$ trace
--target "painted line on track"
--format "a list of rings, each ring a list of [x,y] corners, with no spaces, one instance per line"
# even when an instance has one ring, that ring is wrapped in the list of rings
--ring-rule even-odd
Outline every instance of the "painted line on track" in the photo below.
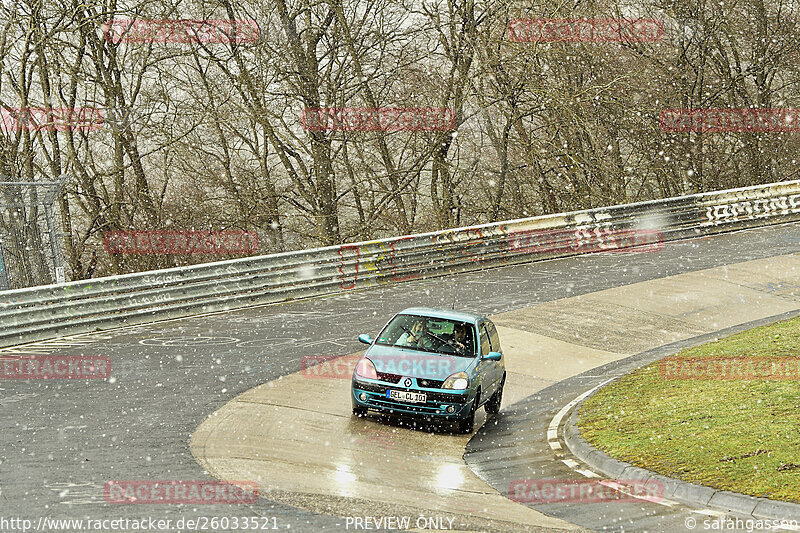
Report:
[[[552,419],[547,429],[547,439],[551,449],[561,453],[555,453],[558,459],[573,471],[587,478],[604,478],[600,474],[596,473],[585,465],[571,458],[564,458],[564,448],[558,438],[558,430],[567,414],[578,404],[603,386],[614,380],[617,375],[602,382],[596,386],[581,394],[564,406]],[[598,483],[632,497],[668,507],[679,506],[679,502],[663,498],[654,498],[647,496],[641,496],[633,494],[627,488],[613,480],[605,480]]]
[[[547,429],[547,435],[548,443],[558,459],[575,472],[589,478],[603,478],[603,477],[580,462],[573,459],[562,457],[565,455],[564,448],[558,438],[558,430],[567,414],[571,412],[574,407],[597,390],[620,376],[614,376],[578,396],[563,407],[552,419]],[[632,494],[629,489],[613,480],[604,480],[597,482],[603,485],[634,498],[658,504],[667,507],[682,505],[680,502],[663,498],[655,498]],[[729,512],[706,508],[704,509],[686,509],[690,512],[715,518],[727,517]],[[800,527],[790,527],[776,527],[775,530],[794,531],[800,531]],[[758,519],[753,517],[754,521]]]

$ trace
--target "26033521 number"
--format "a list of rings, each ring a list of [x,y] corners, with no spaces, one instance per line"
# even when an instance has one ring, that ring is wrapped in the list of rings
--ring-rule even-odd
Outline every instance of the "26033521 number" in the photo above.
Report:
[[[207,517],[202,516],[197,518],[197,530],[210,530],[214,531],[225,530],[233,530],[254,531],[278,529],[277,518],[273,517]]]

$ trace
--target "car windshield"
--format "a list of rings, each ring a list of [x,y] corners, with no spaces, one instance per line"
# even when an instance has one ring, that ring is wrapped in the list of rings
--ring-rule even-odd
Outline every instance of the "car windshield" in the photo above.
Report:
[[[383,329],[375,344],[390,346],[399,346],[410,349],[434,353],[467,357],[475,357],[475,330],[473,325],[465,322],[422,316],[399,314]]]

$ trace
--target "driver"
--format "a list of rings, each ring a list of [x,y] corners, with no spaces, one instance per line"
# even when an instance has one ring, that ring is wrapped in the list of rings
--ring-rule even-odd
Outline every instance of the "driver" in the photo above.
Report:
[[[469,343],[467,327],[463,324],[457,324],[454,326],[453,339],[453,343],[455,348],[458,353],[466,355],[470,353],[468,346]]]
[[[410,329],[402,334],[396,343],[396,345],[421,348],[428,350],[433,349],[433,344],[428,333],[428,329],[426,321],[420,320],[416,320]]]

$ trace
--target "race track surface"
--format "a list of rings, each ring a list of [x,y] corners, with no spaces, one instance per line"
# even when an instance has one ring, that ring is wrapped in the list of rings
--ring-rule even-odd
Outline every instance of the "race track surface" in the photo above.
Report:
[[[504,498],[491,484],[499,482],[477,468],[479,476],[461,459],[469,437],[445,432],[405,428],[390,421],[350,419],[346,380],[312,380],[300,373],[303,356],[358,354],[357,333],[376,333],[393,313],[410,306],[455,307],[493,315],[499,325],[508,359],[509,383],[500,418],[480,431],[482,442],[510,427],[521,434],[493,460],[493,468],[510,475],[546,437],[503,422],[505,412],[518,413],[517,400],[541,410],[543,415],[560,410],[562,397],[530,396],[587,370],[658,346],[795,309],[798,305],[797,256],[788,255],[800,251],[800,225],[786,225],[669,244],[661,252],[644,254],[596,254],[395,285],[331,297],[178,320],[2,350],[3,357],[34,353],[110,356],[114,368],[109,381],[0,381],[0,405],[14,414],[3,418],[0,489],[4,516],[75,518],[243,516],[274,516],[276,525],[296,531],[345,530],[346,516],[420,515],[456,517],[466,529],[518,530],[523,523],[532,531],[596,526],[574,513],[530,508]],[[242,472],[258,479],[264,497],[253,505],[117,505],[104,502],[102,488],[108,480],[241,478]],[[653,283],[651,293],[641,293],[641,282],[755,260],[752,264]],[[234,413],[227,426],[208,426]],[[598,323],[598,306],[606,312],[606,324]],[[563,464],[555,455],[541,463]],[[650,526],[660,523],[645,511]],[[627,286],[613,294],[597,292]]]

